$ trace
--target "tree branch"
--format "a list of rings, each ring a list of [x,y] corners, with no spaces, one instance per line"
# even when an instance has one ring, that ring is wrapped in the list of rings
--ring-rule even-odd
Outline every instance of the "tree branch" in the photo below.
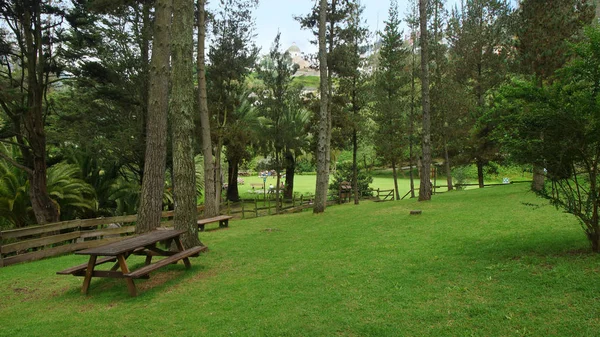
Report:
[[[5,159],[14,166],[26,172],[31,175],[33,174],[33,170],[21,164],[20,164],[13,159],[7,155],[1,152],[0,153],[0,157],[4,158]]]

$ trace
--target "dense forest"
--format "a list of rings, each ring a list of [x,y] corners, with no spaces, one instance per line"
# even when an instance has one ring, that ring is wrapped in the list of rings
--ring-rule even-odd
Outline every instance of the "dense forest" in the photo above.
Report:
[[[142,232],[157,227],[163,209],[175,209],[175,227],[194,230],[198,200],[205,204],[205,215],[217,215],[222,200],[239,200],[238,179],[240,171],[275,170],[279,194],[294,195],[294,174],[300,170],[317,172],[314,212],[324,212],[331,172],[343,166],[358,204],[363,173],[374,166],[391,168],[395,180],[401,167],[419,167],[420,177],[410,175],[413,197],[430,200],[429,166],[438,163],[446,178],[448,191],[453,189],[453,170],[472,165],[477,169],[478,184],[483,187],[485,173],[501,165],[517,165],[533,172],[532,190],[578,217],[596,252],[600,250],[599,202],[600,116],[600,28],[596,22],[596,1],[576,0],[541,1],[465,0],[451,7],[442,0],[414,0],[407,9],[391,0],[384,30],[372,33],[364,23],[361,1],[315,0],[313,10],[295,17],[302,29],[312,31],[320,52],[308,58],[320,74],[316,92],[302,87],[306,80],[296,76],[298,68],[275,35],[271,50],[261,51],[255,46],[253,14],[259,0],[222,0],[215,10],[205,10],[206,0],[0,0],[0,230],[71,219],[139,213]],[[338,163],[339,152],[351,153],[347,161]],[[418,190],[412,180],[421,180]],[[188,243],[198,239],[191,234]]]

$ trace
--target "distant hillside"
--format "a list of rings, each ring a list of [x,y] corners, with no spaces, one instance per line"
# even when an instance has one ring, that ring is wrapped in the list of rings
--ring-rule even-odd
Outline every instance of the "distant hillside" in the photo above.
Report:
[[[319,87],[319,76],[296,76],[298,77],[294,77],[294,83],[300,83],[304,88],[309,89],[309,88],[316,89]]]

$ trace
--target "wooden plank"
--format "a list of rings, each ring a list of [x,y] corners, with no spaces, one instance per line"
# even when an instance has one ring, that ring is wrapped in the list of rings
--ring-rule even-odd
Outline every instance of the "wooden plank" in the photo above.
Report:
[[[117,256],[120,268],[121,268],[122,274],[126,275],[129,274],[129,270],[124,256],[123,255],[119,255]],[[134,297],[137,295],[137,289],[136,289],[134,281],[129,276],[126,280],[129,291],[131,296]]]
[[[82,231],[80,237],[82,238],[99,237],[97,236],[114,235],[127,233],[131,233],[135,232],[135,226],[122,226],[124,227],[114,228],[110,228],[98,230]]]
[[[106,245],[89,249],[82,251],[76,252],[76,254],[87,255],[116,256],[132,251],[136,248],[148,246],[160,241],[171,239],[184,233],[184,230],[156,230],[141,235],[128,237],[121,241]]]
[[[88,266],[88,262],[83,264],[79,265],[57,272],[57,274],[62,275],[69,275],[81,270],[85,270]],[[105,263],[110,262],[114,262],[116,261],[116,257],[106,257],[96,261],[96,265],[104,264]]]
[[[208,218],[196,220],[198,225],[203,225],[215,222],[223,221],[224,220],[228,220],[233,218],[233,216],[223,215],[218,216],[209,218]]]
[[[137,215],[127,215],[125,216],[111,217],[105,218],[101,218],[81,220],[81,227],[92,227],[100,225],[107,225],[113,223],[128,223],[137,221]]]
[[[93,274],[94,268],[96,264],[96,262],[97,256],[90,256],[89,260],[88,265],[86,268],[86,273],[81,292],[83,293],[81,294],[87,294],[89,287]]]
[[[3,239],[18,238],[22,237],[47,233],[67,229],[81,227],[92,227],[105,224],[128,222],[135,222],[137,219],[137,215],[130,215],[126,216],[112,217],[81,220],[80,219],[49,224],[44,225],[32,226],[25,228],[3,231],[2,236]]]
[[[147,266],[142,267],[130,273],[125,274],[126,277],[137,278],[144,276],[157,269],[182,259],[199,253],[206,250],[208,248],[205,246],[198,246],[185,250],[176,254],[165,258],[159,261]]]
[[[78,231],[74,232],[56,235],[48,236],[36,239],[28,240],[9,244],[2,246],[1,251],[2,254],[6,254],[11,253],[22,250],[49,245],[74,239],[79,238],[81,232]]]
[[[117,237],[107,238],[96,240],[92,240],[80,242],[76,243],[74,251],[92,248],[112,243],[121,241],[129,238],[131,237],[124,236],[122,237]]]
[[[10,230],[2,232],[2,239],[6,239],[17,238],[28,236],[41,234],[72,228],[76,228],[80,226],[82,220],[74,220],[72,221],[68,221],[55,223],[46,225],[32,226],[25,228]]]
[[[65,245],[28,253],[7,257],[4,258],[4,265],[6,266],[22,262],[33,261],[39,260],[43,258],[56,256],[62,254],[66,253],[73,252],[77,246],[77,244],[68,244],[70,245]]]

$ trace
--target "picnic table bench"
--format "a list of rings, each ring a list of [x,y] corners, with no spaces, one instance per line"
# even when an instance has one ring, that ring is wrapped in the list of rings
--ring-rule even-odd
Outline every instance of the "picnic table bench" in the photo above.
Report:
[[[200,231],[204,231],[204,229],[205,225],[210,223],[219,222],[219,227],[222,228],[228,227],[228,220],[233,218],[233,216],[223,215],[219,215],[219,216],[208,218],[197,220],[197,224],[199,228]]]
[[[179,260],[183,260],[185,267],[189,269],[191,265],[189,257],[196,256],[208,247],[200,246],[184,249],[180,236],[186,230],[157,230],[136,236],[117,242],[76,252],[79,255],[89,255],[89,262],[57,272],[57,274],[62,275],[85,276],[81,292],[87,294],[92,277],[125,278],[130,295],[136,297],[137,291],[133,279],[140,278],[149,278],[149,273],[169,264],[177,263]],[[129,269],[126,259],[133,254],[146,256],[145,265],[133,271]],[[157,247],[157,242],[174,240],[178,250],[177,252],[166,251]],[[116,262],[110,270],[95,270],[96,266],[111,262]],[[152,263],[153,256],[167,256],[163,259]],[[99,256],[105,257],[98,259]]]

